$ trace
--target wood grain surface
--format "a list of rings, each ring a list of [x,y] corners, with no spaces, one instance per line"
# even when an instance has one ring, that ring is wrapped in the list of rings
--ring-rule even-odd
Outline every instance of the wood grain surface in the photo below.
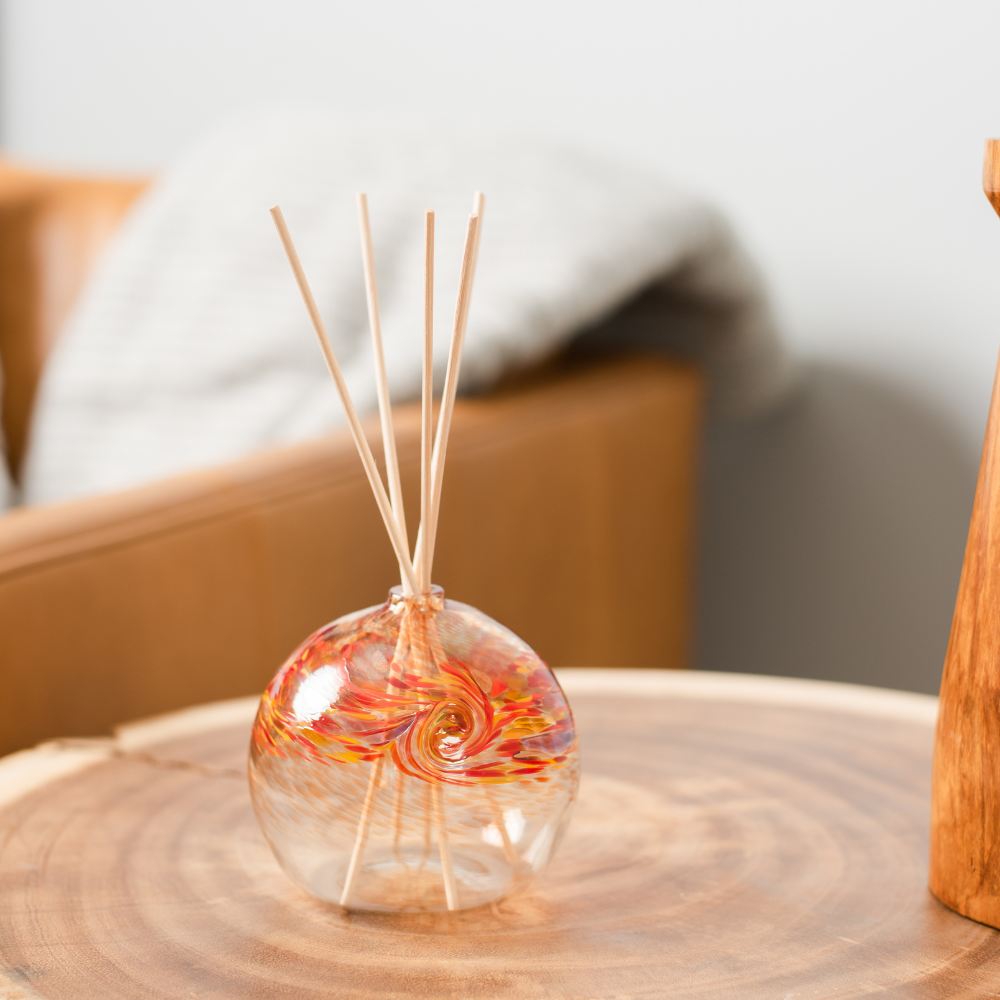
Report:
[[[934,759],[931,824],[930,887],[943,902],[966,916],[1000,928],[1000,772],[996,766],[1000,747],[1000,674],[996,671],[1000,648],[1000,366],[993,389],[966,550],[941,685],[941,711],[937,729]],[[986,143],[983,178],[984,192],[1000,215],[1000,140],[991,140]]]
[[[984,192],[996,212],[1000,215],[1000,140],[992,139],[986,141],[984,155],[983,178],[983,186]]]
[[[0,900],[0,996],[11,998],[323,997],[592,998],[980,997],[1000,994],[1000,934],[945,909],[926,890],[927,827],[934,699],[813,682],[652,671],[566,671],[560,675],[575,708],[585,773],[570,832],[551,866],[525,895],[467,913],[399,917],[348,912],[305,896],[283,876],[259,833],[250,806],[244,769],[252,699],[212,706],[126,729],[115,743],[51,746],[0,760]]]

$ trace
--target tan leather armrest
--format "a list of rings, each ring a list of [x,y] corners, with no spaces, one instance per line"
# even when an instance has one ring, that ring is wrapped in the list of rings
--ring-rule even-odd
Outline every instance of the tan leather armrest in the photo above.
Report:
[[[345,431],[306,445],[267,453],[218,469],[63,506],[18,511],[0,520],[0,753],[56,736],[97,734],[124,720],[260,690],[292,649],[314,629],[342,614],[383,600],[399,573],[353,445]],[[434,577],[450,596],[476,605],[523,636],[553,665],[685,666],[688,652],[694,482],[702,388],[694,370],[649,359],[635,359],[562,375],[531,387],[458,403],[448,458]],[[408,512],[418,514],[419,413],[412,407],[395,411]]]
[[[141,180],[92,178],[44,173],[0,161],[0,366],[4,379],[0,416],[11,472],[16,476],[23,457],[36,389],[49,351],[81,289],[93,264],[125,212],[148,182]]]

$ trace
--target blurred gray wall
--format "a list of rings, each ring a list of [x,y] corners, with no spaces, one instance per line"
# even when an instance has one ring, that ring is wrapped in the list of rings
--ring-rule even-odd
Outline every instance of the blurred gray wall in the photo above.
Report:
[[[814,363],[806,369],[800,392],[785,409],[760,425],[709,429],[703,475],[697,666],[707,669],[821,678],[936,693],[947,643],[977,475],[978,455],[964,434],[926,402],[890,382],[851,367]]]

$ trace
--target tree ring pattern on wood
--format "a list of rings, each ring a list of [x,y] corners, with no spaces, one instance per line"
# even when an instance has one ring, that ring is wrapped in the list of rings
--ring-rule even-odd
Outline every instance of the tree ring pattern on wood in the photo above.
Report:
[[[560,855],[527,893],[464,913],[391,915],[349,912],[306,896],[282,874],[257,828],[244,780],[234,776],[245,761],[248,727],[232,725],[156,745],[144,757],[117,756],[35,791],[0,810],[0,976],[9,997],[328,997],[576,998],[669,996],[675,998],[982,996],[988,986],[1000,992],[1000,934],[946,910],[926,891],[928,800],[932,730],[929,724],[840,711],[681,697],[634,698],[606,692],[572,695],[584,768],[578,805]]]

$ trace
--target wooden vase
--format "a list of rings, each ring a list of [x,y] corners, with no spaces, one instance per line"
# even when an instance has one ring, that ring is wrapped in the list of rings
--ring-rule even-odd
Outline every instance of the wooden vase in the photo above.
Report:
[[[985,924],[1000,928],[1000,366],[995,378],[968,539],[942,680],[933,765],[929,881],[931,891],[949,908]],[[984,165],[984,191],[996,211],[1000,215],[1000,140],[988,140]]]

